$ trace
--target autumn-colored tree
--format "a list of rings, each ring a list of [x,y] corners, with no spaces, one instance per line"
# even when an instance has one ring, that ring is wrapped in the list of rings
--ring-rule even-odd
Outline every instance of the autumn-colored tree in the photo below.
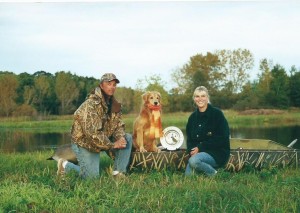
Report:
[[[30,105],[26,104],[22,104],[22,105],[17,106],[15,110],[13,112],[13,116],[36,116],[38,114],[36,109],[34,108]]]
[[[258,74],[257,92],[257,96],[259,99],[259,105],[262,107],[267,107],[270,105],[267,100],[268,100],[267,96],[271,93],[270,92],[271,87],[270,87],[272,79],[272,75],[271,71],[273,68],[273,64],[272,60],[268,60],[265,58],[261,60],[259,66],[260,74]]]
[[[260,63],[259,68],[261,72],[261,74],[259,76],[259,81],[262,89],[266,91],[269,91],[270,87],[270,83],[272,79],[272,76],[271,71],[273,67],[273,63],[272,60],[268,60],[265,58],[260,61]]]
[[[57,97],[60,102],[60,114],[64,114],[73,112],[75,109],[73,102],[77,99],[79,94],[79,90],[74,79],[73,80],[74,76],[69,72],[66,72],[62,71],[57,73],[56,74],[55,89],[56,95]]]
[[[8,72],[5,72],[0,74],[0,115],[3,115],[7,116],[11,115],[11,114],[17,105],[15,100],[17,96],[16,90],[18,86],[18,81],[16,75],[12,73]]]
[[[35,91],[34,86],[24,86],[23,96],[24,104],[29,105],[31,105],[33,99],[35,94]]]

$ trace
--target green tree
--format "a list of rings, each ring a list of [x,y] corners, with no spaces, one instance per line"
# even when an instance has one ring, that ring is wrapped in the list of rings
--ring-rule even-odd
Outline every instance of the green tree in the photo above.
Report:
[[[4,115],[8,117],[13,112],[17,105],[15,100],[17,97],[17,93],[16,91],[18,87],[18,82],[17,77],[15,74],[8,72],[4,72],[0,73],[0,115]]]
[[[24,73],[20,73],[18,76],[18,82],[19,82],[17,90],[18,97],[17,97],[16,101],[18,105],[25,104],[31,104],[34,96],[34,76],[25,72]]]
[[[178,111],[190,111],[194,109],[193,107],[192,96],[194,91],[196,87],[201,86],[205,86],[209,90],[211,95],[218,91],[223,86],[221,83],[225,76],[224,74],[220,72],[220,62],[217,55],[207,52],[207,55],[198,54],[191,57],[189,62],[180,69],[175,70],[172,74],[172,78],[175,82],[177,84],[177,88],[173,88],[172,93],[172,97],[176,96],[177,100],[182,103],[177,105],[181,107]]]
[[[231,87],[227,86],[228,87],[225,87],[220,90],[216,91],[212,93],[210,91],[210,96],[211,96],[210,100],[213,105],[220,108],[225,109],[226,109],[230,108],[234,106],[238,100],[239,94],[232,93],[232,91]]]
[[[209,91],[213,90],[214,91],[220,88],[223,85],[220,85],[221,80],[225,77],[220,71],[219,73],[220,67],[220,63],[217,55],[207,52],[207,55],[198,54],[191,57],[189,62],[180,69],[175,70],[172,74],[172,79],[177,83],[179,90],[180,88],[180,93],[189,93],[190,96],[196,87],[201,86],[201,85],[207,87]]]
[[[290,86],[290,97],[291,105],[295,107],[300,107],[300,70],[297,71],[296,67],[294,66],[293,65],[291,69]]]
[[[258,94],[257,87],[258,83],[254,81],[252,84],[250,81],[244,85],[241,93],[238,94],[236,98],[237,99],[235,105],[234,103],[233,109],[238,110],[256,109],[261,107],[261,105],[259,103],[260,100],[257,94]]]
[[[122,112],[124,113],[128,113],[134,110],[133,109],[134,90],[130,88],[122,87],[118,87],[115,94],[116,99],[122,104]]]
[[[50,73],[43,71],[38,71],[33,74],[34,76],[34,82],[35,94],[33,102],[35,106],[35,107],[39,112],[41,114],[51,114],[56,113],[56,115],[58,111],[57,109],[58,107],[57,100],[54,89],[54,76]]]
[[[271,106],[281,108],[285,108],[289,107],[290,103],[288,102],[290,101],[289,96],[290,90],[289,82],[289,78],[285,70],[282,66],[278,65],[275,65],[273,69],[271,70],[272,78],[270,85],[270,90],[267,96],[266,97],[267,101],[269,102]]]
[[[248,50],[239,48],[240,49],[232,50],[217,50],[215,53],[217,56],[220,62],[222,67],[221,71],[225,76],[223,85],[229,89],[232,90],[232,93],[239,93],[247,82],[249,77],[249,73],[252,68],[253,68],[254,64],[254,58],[252,53]]]
[[[134,111],[137,112],[141,109],[140,108],[142,101],[141,97],[144,92],[149,91],[156,91],[160,93],[162,98],[162,103],[163,109],[166,113],[167,112],[170,110],[169,107],[169,96],[167,92],[164,87],[165,84],[166,86],[166,82],[163,81],[159,75],[152,75],[149,77],[146,76],[145,79],[139,79],[137,83],[136,88],[134,95]]]
[[[73,78],[76,83],[77,86],[78,84],[79,93],[78,97],[74,102],[74,103],[77,109],[83,102],[84,102],[90,92],[98,86],[100,81],[99,79],[96,79],[92,77],[82,77],[74,75],[73,74]]]
[[[74,79],[74,77],[70,72],[66,72],[63,71],[56,73],[55,88],[56,95],[60,103],[60,114],[64,114],[72,112],[75,110],[75,106],[73,102],[75,102],[79,95],[79,90]]]
[[[169,98],[170,112],[189,112],[194,109],[193,106],[193,101],[192,97],[190,97],[184,94],[180,93],[180,89],[178,88],[174,88],[170,90],[169,94]]]
[[[46,110],[47,106],[47,101],[46,103],[47,98],[51,95],[51,88],[49,80],[46,75],[38,75],[34,80],[35,91],[34,102],[37,106],[38,111],[44,114],[47,114]]]

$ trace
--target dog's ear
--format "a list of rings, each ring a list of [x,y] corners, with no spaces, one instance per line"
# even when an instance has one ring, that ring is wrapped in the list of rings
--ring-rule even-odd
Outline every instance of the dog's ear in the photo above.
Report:
[[[153,94],[155,94],[157,98],[161,101],[161,94],[159,92],[155,91],[153,91]]]
[[[142,96],[143,101],[146,102],[148,98],[148,94],[149,96],[150,92],[145,92]]]
[[[161,94],[158,92],[156,92],[159,98],[161,98]]]

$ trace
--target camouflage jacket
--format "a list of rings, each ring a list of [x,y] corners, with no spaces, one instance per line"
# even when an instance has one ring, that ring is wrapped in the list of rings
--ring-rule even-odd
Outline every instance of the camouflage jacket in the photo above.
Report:
[[[72,142],[79,146],[83,147],[92,152],[99,152],[102,150],[109,150],[114,146],[113,142],[124,136],[125,136],[125,125],[121,118],[121,104],[113,97],[112,97],[110,110],[107,105],[103,96],[100,88],[98,86],[81,105],[74,113],[74,120],[71,131],[71,136]]]

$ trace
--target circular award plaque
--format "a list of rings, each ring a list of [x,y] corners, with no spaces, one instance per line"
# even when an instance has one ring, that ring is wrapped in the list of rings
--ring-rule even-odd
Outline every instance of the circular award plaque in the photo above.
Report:
[[[184,141],[184,137],[182,132],[179,128],[172,126],[168,127],[163,130],[163,137],[160,138],[161,145],[168,150],[175,150],[179,148],[183,143]]]

